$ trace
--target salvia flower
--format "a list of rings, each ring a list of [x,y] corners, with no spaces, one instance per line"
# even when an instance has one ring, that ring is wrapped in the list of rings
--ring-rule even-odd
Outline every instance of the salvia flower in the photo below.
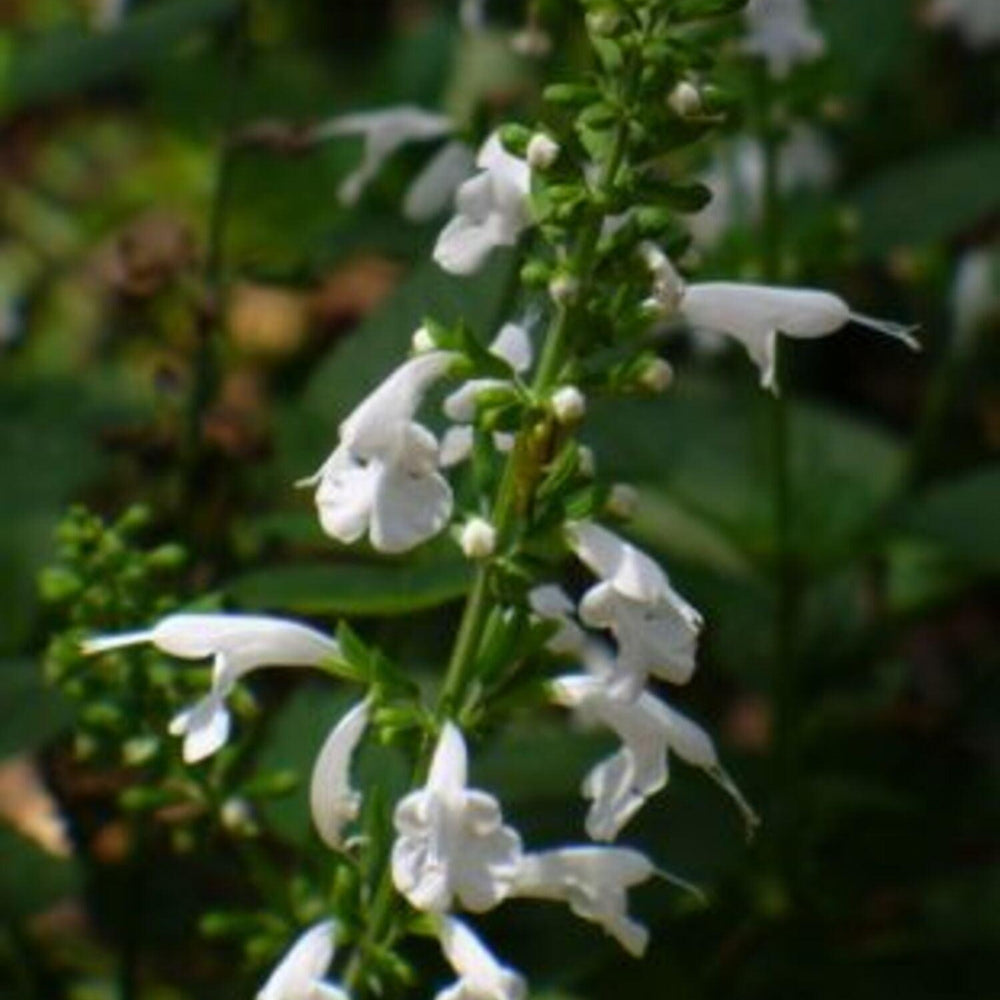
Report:
[[[477,271],[493,248],[514,245],[531,222],[528,200],[530,189],[530,170],[527,163],[505,151],[498,134],[494,133],[486,140],[475,161],[481,171],[462,184],[456,195],[456,213],[439,235],[434,251],[434,258],[443,269],[451,273],[465,275]]]
[[[586,720],[598,722],[612,729],[622,742],[622,747],[610,757],[598,763],[583,781],[583,795],[592,801],[586,823],[587,834],[595,841],[613,841],[649,798],[664,788],[669,780],[668,752],[673,752],[688,764],[703,769],[731,795],[743,814],[749,831],[760,821],[720,762],[712,740],[701,727],[649,692],[643,692],[632,702],[613,697],[600,678],[584,675],[558,677],[552,684],[553,697],[559,704],[574,709]]]
[[[565,902],[578,917],[598,924],[631,954],[638,957],[644,953],[649,939],[649,930],[628,915],[627,889],[645,882],[657,872],[649,858],[636,850],[612,847],[572,847],[524,855],[519,866],[513,895]]]
[[[428,387],[447,372],[456,355],[443,351],[430,351],[409,360],[394,371],[341,425],[339,445],[315,475],[299,482],[303,486],[318,486],[315,498],[322,527],[328,535],[350,545],[368,532],[373,548],[390,554],[407,551],[441,531],[450,519],[454,499],[448,482],[440,475],[438,442],[431,432],[412,419]]]
[[[610,629],[618,644],[618,652],[608,684],[614,696],[632,699],[638,696],[650,674],[677,684],[687,683],[694,671],[697,640],[703,624],[701,615],[672,588],[667,577],[653,560],[626,541],[593,521],[570,523],[567,532],[570,544],[577,556],[601,580],[584,595],[579,610],[581,620],[590,627]]]
[[[303,933],[287,952],[257,995],[257,1000],[348,1000],[347,995],[340,987],[324,980],[334,957],[335,923],[329,920],[315,925]]]
[[[500,964],[495,957],[466,924],[452,917],[440,917],[437,924],[437,931],[444,955],[459,978],[455,983],[438,992],[435,1000],[523,1000],[528,995],[525,981],[518,973]]]
[[[265,667],[292,666],[316,666],[339,653],[339,646],[334,640],[307,626],[272,617],[236,614],[181,614],[169,615],[149,630],[89,639],[82,644],[85,654],[97,654],[141,643],[150,643],[163,652],[184,659],[213,658],[211,689],[204,698],[175,717],[170,724],[170,733],[184,738],[183,752],[186,762],[193,763],[213,755],[228,739],[231,721],[225,702],[238,680],[249,672]]]
[[[825,41],[810,21],[809,10],[805,0],[751,0],[744,12],[747,32],[744,42],[745,51],[763,58],[771,75],[779,79],[786,77],[797,64],[810,62],[821,56],[825,50]]]
[[[368,725],[370,712],[370,703],[364,700],[349,710],[331,731],[315,762],[311,779],[310,796],[311,811],[315,827],[321,838],[331,848],[338,850],[343,847],[343,830],[358,817],[362,795],[352,787],[350,774],[353,757]]]
[[[726,334],[740,341],[760,370],[762,387],[777,391],[775,361],[778,333],[798,339],[813,339],[832,334],[851,321],[900,340],[916,351],[920,346],[912,335],[912,329],[902,325],[869,317],[853,312],[845,301],[832,293],[816,290],[765,286],[747,283],[709,282],[692,284],[686,287],[680,306],[680,313],[694,329]]]
[[[478,913],[496,906],[510,892],[521,855],[521,839],[513,829],[504,825],[499,804],[491,794],[467,787],[467,751],[460,729],[448,722],[441,732],[425,786],[405,796],[396,807],[394,821],[398,836],[392,851],[392,875],[397,889],[416,909],[435,912],[449,911],[456,902],[466,909]]]
[[[353,205],[389,159],[402,147],[412,142],[425,142],[444,138],[453,132],[453,123],[446,116],[409,105],[371,111],[354,113],[334,118],[317,128],[318,138],[330,138],[348,135],[361,135],[364,142],[363,162],[342,183],[338,193],[343,204]],[[423,221],[434,216],[443,209],[459,184],[469,176],[473,167],[472,153],[464,142],[453,140],[448,142],[434,155],[409,188],[404,204],[405,215],[415,221]]]

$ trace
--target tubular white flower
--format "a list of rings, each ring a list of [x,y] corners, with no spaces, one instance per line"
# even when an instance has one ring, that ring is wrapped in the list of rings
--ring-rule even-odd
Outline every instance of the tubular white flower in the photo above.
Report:
[[[444,955],[458,976],[458,981],[437,993],[436,1000],[523,1000],[528,995],[525,981],[518,973],[500,964],[495,957],[465,923],[450,917],[441,917],[437,923],[437,931]]]
[[[610,629],[620,647],[608,684],[615,697],[636,698],[651,674],[675,684],[687,683],[694,670],[697,639],[703,624],[701,615],[672,588],[667,577],[656,563],[629,543],[597,524],[588,521],[571,523],[566,529],[570,544],[576,554],[602,581],[584,595],[579,610],[581,620],[590,627]]]
[[[744,12],[747,34],[744,40],[745,51],[764,59],[772,76],[779,79],[786,77],[795,65],[815,60],[823,54],[826,46],[823,37],[811,24],[806,0],[751,0]]]
[[[829,292],[728,282],[712,282],[688,285],[680,306],[681,314],[693,328],[732,336],[743,344],[761,372],[761,385],[776,392],[775,353],[776,340],[779,333],[798,339],[813,339],[832,334],[851,321],[900,340],[912,349],[919,350],[919,344],[912,335],[912,328],[854,313],[843,299]]]
[[[672,751],[685,762],[703,770],[731,796],[740,810],[750,832],[760,823],[756,814],[720,763],[712,740],[701,727],[650,693],[644,691],[633,703],[613,697],[599,678],[585,675],[559,677],[551,684],[556,703],[575,710],[587,721],[596,721],[612,729],[623,743],[621,749],[594,767],[583,782],[583,795],[592,801],[586,824],[588,835],[596,841],[613,841],[648,799],[665,787],[669,779],[668,751]]]
[[[323,531],[346,544],[355,542],[368,532],[373,547],[384,553],[405,552],[436,534],[449,522],[453,506],[451,487],[439,473],[438,442],[432,433],[412,419],[428,387],[447,372],[456,355],[443,351],[429,351],[405,362],[340,425],[340,443],[316,474],[299,482],[301,486],[317,486],[316,502]]]
[[[320,838],[335,851],[343,848],[343,832],[345,827],[356,819],[360,811],[361,795],[351,786],[350,771],[353,757],[367,727],[370,713],[370,702],[365,699],[347,712],[329,734],[314,764],[310,788],[310,804],[313,821]]]
[[[664,314],[668,316],[675,312],[684,296],[685,286],[684,282],[665,253],[651,241],[644,241],[640,246],[640,252],[653,280],[651,298],[656,307]]]
[[[559,628],[546,644],[546,648],[558,655],[581,656],[587,642],[584,632],[572,617],[574,609],[573,603],[562,588],[554,584],[544,584],[536,587],[528,593],[528,603],[533,613],[540,618],[557,623]]]
[[[205,697],[175,717],[168,726],[171,734],[184,737],[183,756],[189,764],[213,755],[228,739],[231,722],[225,701],[239,679],[251,671],[265,667],[317,666],[325,659],[339,654],[339,645],[332,639],[309,627],[277,618],[235,614],[181,614],[167,616],[149,630],[91,639],[83,642],[83,651],[89,655],[147,642],[167,654],[186,659],[213,658],[211,689]]]
[[[526,163],[508,153],[503,147],[498,135],[494,132],[479,151],[476,162],[481,171],[461,185],[456,195],[456,213],[440,234],[434,250],[434,258],[443,269],[451,273],[464,275],[476,272],[493,248],[514,245],[522,233],[531,223],[528,201],[530,190],[530,171]]]
[[[359,112],[337,117],[319,126],[317,136],[322,139],[359,134],[365,142],[361,165],[342,182],[337,195],[346,206],[355,204],[367,186],[394,153],[408,143],[438,139],[450,134],[453,129],[451,120],[446,116],[410,106],[403,106],[364,112]]]
[[[635,850],[611,847],[575,847],[524,855],[521,861],[513,895],[566,902],[576,915],[598,924],[631,954],[639,958],[648,945],[649,931],[628,915],[626,890],[649,879],[656,872],[652,862],[643,854]]]
[[[334,955],[335,923],[328,920],[313,926],[302,934],[287,952],[257,995],[257,1000],[348,1000],[347,995],[339,986],[323,981],[331,965]]]
[[[425,786],[405,796],[396,807],[394,821],[398,836],[392,851],[392,878],[397,889],[416,909],[441,913],[451,909],[456,902],[469,911],[480,912],[494,907],[506,897],[514,881],[522,851],[520,838],[512,828],[504,825],[498,801],[490,794],[467,787],[467,752],[461,732],[453,723],[446,723],[439,739]]]

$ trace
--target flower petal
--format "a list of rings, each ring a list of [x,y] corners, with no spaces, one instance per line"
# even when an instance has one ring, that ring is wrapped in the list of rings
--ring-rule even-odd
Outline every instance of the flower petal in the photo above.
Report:
[[[330,733],[317,758],[312,775],[310,791],[311,814],[319,835],[328,846],[339,850],[343,845],[342,834],[345,826],[357,818],[361,797],[350,785],[350,770],[353,756],[368,724],[370,704],[367,700],[356,705],[347,712]]]
[[[457,188],[474,170],[474,155],[465,143],[452,140],[434,155],[408,189],[403,205],[404,215],[413,222],[425,222],[433,218],[445,209]]]
[[[319,982],[329,969],[334,955],[334,922],[328,920],[313,926],[304,932],[289,949],[257,995],[257,1000],[306,1000],[317,995],[314,991]]]

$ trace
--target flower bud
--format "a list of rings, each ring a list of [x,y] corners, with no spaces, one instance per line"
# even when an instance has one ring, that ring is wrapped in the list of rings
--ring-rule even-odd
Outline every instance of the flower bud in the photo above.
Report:
[[[564,307],[573,304],[579,295],[580,287],[579,280],[571,275],[563,273],[555,276],[549,283],[549,292],[551,297],[556,304]]]
[[[423,354],[435,349],[437,346],[433,336],[426,326],[421,325],[413,334],[411,340],[411,344],[413,351],[417,354]]]
[[[246,835],[252,835],[257,832],[252,806],[246,799],[238,797],[229,797],[222,805],[220,811],[220,820],[223,827],[231,833]]]
[[[700,91],[688,81],[680,81],[675,87],[668,98],[668,105],[679,117],[690,117],[702,113],[703,108]]]
[[[527,146],[526,157],[528,163],[532,170],[539,171],[547,170],[554,164],[560,153],[560,146],[546,134],[539,132],[533,135]]]
[[[615,517],[625,520],[632,518],[636,512],[639,500],[639,495],[635,488],[628,484],[622,483],[616,483],[611,487],[606,506],[608,513]]]
[[[660,248],[650,241],[645,241],[639,247],[645,264],[653,279],[652,298],[666,314],[673,313],[679,306],[685,294],[685,284],[667,256]]]
[[[551,397],[552,410],[559,424],[566,424],[575,423],[582,419],[586,411],[586,399],[582,392],[575,386],[569,385],[558,389]]]
[[[655,393],[663,393],[672,385],[674,377],[674,371],[670,363],[661,358],[651,358],[645,365],[639,375],[639,384],[648,391]]]
[[[473,517],[462,527],[460,535],[460,544],[464,554],[471,559],[484,559],[489,557],[494,553],[496,545],[496,530],[488,521],[479,517]]]

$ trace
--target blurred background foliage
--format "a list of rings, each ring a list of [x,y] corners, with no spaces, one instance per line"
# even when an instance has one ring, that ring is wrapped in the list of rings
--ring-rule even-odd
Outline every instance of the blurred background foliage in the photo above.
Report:
[[[254,0],[247,14],[239,0],[133,0],[119,25],[101,28],[104,0],[0,0],[0,850],[0,996],[16,998],[245,998],[287,930],[280,921],[245,954],[231,945],[241,917],[198,923],[206,910],[252,912],[277,877],[291,915],[306,912],[323,864],[301,794],[283,772],[304,773],[344,698],[335,685],[266,680],[253,691],[270,709],[247,754],[272,785],[249,790],[238,760],[180,796],[196,812],[234,787],[255,800],[253,822],[227,812],[229,833],[214,836],[153,802],[136,825],[121,792],[176,777],[176,761],[80,756],[81,708],[46,684],[72,656],[49,639],[199,599],[307,617],[327,628],[346,615],[411,673],[434,675],[450,640],[467,571],[448,540],[406,562],[339,550],[318,533],[308,496],[291,489],[331,448],[339,419],[399,356],[422,315],[464,319],[485,339],[497,328],[515,270],[505,254],[474,280],[455,281],[428,261],[436,225],[403,222],[398,198],[427,149],[402,150],[355,210],[341,208],[335,192],[360,151],[354,141],[306,142],[309,125],[346,111],[404,102],[451,111],[472,140],[506,112],[533,113],[541,73],[559,76],[581,56],[562,34],[547,69],[510,52],[509,34],[525,16],[518,3],[490,3],[491,31],[463,33],[453,5],[422,0]],[[667,995],[696,998],[992,996],[1000,934],[1000,652],[996,596],[1000,552],[1000,319],[996,284],[1000,211],[1000,46],[971,49],[956,32],[930,25],[920,0],[819,0],[813,7],[829,52],[774,94],[789,122],[807,121],[822,163],[783,186],[781,278],[834,289],[865,312],[919,323],[925,351],[915,358],[856,330],[789,350],[784,381],[791,411],[792,522],[788,534],[799,602],[792,672],[774,673],[775,548],[768,405],[743,354],[694,339],[670,344],[678,385],[662,400],[595,405],[585,431],[605,475],[638,483],[642,501],[633,529],[710,621],[700,670],[683,703],[717,732],[724,755],[766,820],[749,849],[725,803],[705,781],[682,770],[636,825],[636,839],[668,867],[698,879],[711,893],[705,908],[655,887],[638,900],[655,931],[649,959],[635,964],[560,912],[513,906],[489,917],[491,942],[548,998]],[[513,721],[475,766],[533,843],[579,836],[578,782],[602,741],[552,725]],[[748,139],[755,122],[752,102],[683,167],[705,176],[721,197],[695,230],[702,275],[755,278],[764,270]],[[749,77],[737,54],[738,20],[711,29],[724,47],[720,83],[747,99]],[[170,563],[172,593],[149,598],[136,544]],[[108,520],[107,536],[80,512],[56,537],[68,505],[80,501]],[[388,798],[393,787],[391,760],[366,762]],[[558,30],[564,4],[551,0],[541,10]],[[153,516],[117,520],[137,501]],[[430,963],[422,995],[442,976]]]

